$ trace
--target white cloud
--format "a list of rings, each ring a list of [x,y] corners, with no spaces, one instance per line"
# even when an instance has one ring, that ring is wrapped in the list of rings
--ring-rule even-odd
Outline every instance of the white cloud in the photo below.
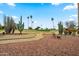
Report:
[[[60,5],[62,3],[57,3],[53,2],[50,4],[55,5]]]
[[[69,18],[69,21],[74,21],[74,19],[73,18]]]
[[[77,3],[73,3],[73,4],[68,5],[64,7],[64,10],[69,10],[78,8],[77,7]]]
[[[77,18],[77,16],[79,15],[75,14],[68,17],[73,17]]]
[[[75,25],[78,25],[78,19],[77,14],[76,14],[69,16],[68,22],[69,21],[73,21],[77,24]]]
[[[11,16],[15,19],[17,19],[19,17],[15,16]]]
[[[7,3],[7,5],[15,7],[16,6],[15,3]]]
[[[0,10],[0,14],[3,14],[3,11]]]

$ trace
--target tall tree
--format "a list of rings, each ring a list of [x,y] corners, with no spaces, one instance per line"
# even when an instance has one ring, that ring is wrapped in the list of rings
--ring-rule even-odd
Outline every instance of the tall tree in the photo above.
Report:
[[[66,27],[69,28],[73,29],[77,26],[76,25],[75,21],[68,21],[70,22],[66,22]]]
[[[31,14],[30,16],[31,26],[32,28],[32,20],[33,16]]]
[[[33,16],[31,14],[30,16],[31,20]]]
[[[27,17],[28,21],[28,30],[29,28],[29,16]]]
[[[51,19],[53,26],[53,30],[54,28],[54,18],[51,18]]]
[[[32,21],[32,25],[31,25],[33,29],[33,27],[34,21]]]

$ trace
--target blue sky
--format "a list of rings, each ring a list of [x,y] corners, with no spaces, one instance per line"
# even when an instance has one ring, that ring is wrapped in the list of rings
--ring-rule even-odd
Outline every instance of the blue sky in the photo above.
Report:
[[[57,28],[57,25],[59,21],[62,21],[64,25],[66,21],[69,21],[73,20],[73,21],[77,22],[77,4],[71,3],[61,3],[57,4],[49,3],[14,3],[16,4],[12,3],[1,3],[0,6],[0,22],[3,26],[3,15],[12,16],[17,24],[21,15],[22,17],[23,15],[23,21],[25,25],[25,28],[29,27],[28,26],[28,21],[27,16],[33,15],[31,16],[33,16],[32,20],[34,21],[33,28],[38,27],[36,26],[41,26],[43,28],[52,28],[53,26],[53,25],[51,21],[52,16],[54,19],[54,27]]]

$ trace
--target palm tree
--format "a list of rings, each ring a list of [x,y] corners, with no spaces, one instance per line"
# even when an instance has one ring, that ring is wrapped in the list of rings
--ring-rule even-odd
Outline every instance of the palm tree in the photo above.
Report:
[[[54,18],[51,18],[51,20],[53,24],[53,30],[54,28]]]
[[[32,17],[34,16],[30,15],[31,26],[32,28]]]
[[[32,21],[31,27],[33,27],[33,25],[34,21]]]
[[[29,24],[30,26],[32,28],[32,15],[31,15],[27,17],[28,21],[28,29],[29,29]],[[29,22],[30,22],[31,22],[30,25]],[[30,19],[30,21],[28,20]]]
[[[31,20],[32,19],[32,15],[30,15]]]
[[[28,30],[29,28],[29,16],[27,17],[28,21]]]

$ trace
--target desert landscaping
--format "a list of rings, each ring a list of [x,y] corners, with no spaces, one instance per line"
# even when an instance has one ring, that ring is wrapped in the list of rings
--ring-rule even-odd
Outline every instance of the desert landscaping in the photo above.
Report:
[[[16,3],[14,7],[17,7],[15,8],[9,7],[7,8],[11,8],[13,9],[8,9],[11,11],[7,11],[3,8],[8,14],[11,13],[9,14],[11,15],[7,15],[5,12],[4,15],[2,11],[0,11],[0,16],[2,20],[0,20],[0,56],[79,56],[79,4],[76,4],[78,6],[76,10],[78,10],[78,15],[75,15],[75,17],[77,18],[73,18],[74,14],[70,16],[70,15],[66,13],[69,7],[67,7],[66,5],[68,4],[61,4],[61,7],[63,7],[58,9],[62,9],[62,8],[66,6],[64,9],[63,14],[59,12],[61,11],[62,12],[61,10],[58,11],[56,6],[53,5],[53,8],[52,5],[48,3],[43,5],[39,3],[37,5],[35,4],[26,4]],[[65,16],[71,18],[70,20],[67,20],[63,21]],[[9,6],[7,4],[2,4],[0,7],[2,7],[2,5],[6,6],[5,7]],[[18,16],[19,17],[14,16],[10,16],[13,14],[14,14]],[[25,10],[27,10],[27,13],[24,13]],[[70,4],[71,6],[71,8],[74,4]],[[47,14],[41,13],[45,11],[45,12]],[[15,10],[16,10],[15,12],[11,12]],[[56,11],[54,12],[52,14],[52,11]],[[39,5],[39,9],[38,7]],[[51,13],[50,11],[51,9]],[[38,15],[37,13],[38,11]],[[57,15],[56,13],[57,11]],[[72,13],[71,11],[70,13]],[[44,7],[41,7],[42,6]],[[48,8],[49,7],[51,8]],[[73,11],[74,13],[74,10]],[[73,20],[74,19],[75,19],[75,20]],[[78,20],[76,21],[75,21],[76,20]],[[36,22],[37,21],[39,22]]]
[[[79,36],[71,36],[73,35],[66,36],[62,35],[61,38],[56,38],[58,37],[54,36],[49,32],[50,33],[44,32],[43,32],[40,34],[41,35],[35,38],[20,39],[15,40],[17,39],[13,40],[15,39],[12,40],[12,38],[10,42],[10,40],[1,40],[0,43],[0,55],[9,56],[62,56],[60,55],[65,56],[67,55],[68,56],[74,56],[75,54],[75,56],[79,55],[79,46],[78,48],[79,42]],[[27,35],[29,34],[24,34]]]

